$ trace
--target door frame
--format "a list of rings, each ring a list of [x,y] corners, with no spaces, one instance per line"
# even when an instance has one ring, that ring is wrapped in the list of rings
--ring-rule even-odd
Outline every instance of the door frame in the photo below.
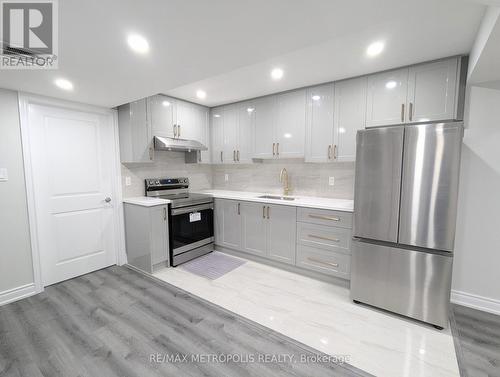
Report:
[[[102,116],[106,116],[108,121],[112,123],[113,131],[113,162],[112,192],[116,204],[113,208],[114,214],[115,242],[117,246],[116,255],[116,264],[121,265],[127,263],[125,244],[123,209],[122,199],[121,172],[119,149],[118,122],[117,111],[110,109],[47,97],[19,92],[18,97],[22,146],[25,175],[25,181],[27,197],[28,215],[32,256],[35,293],[41,293],[44,289],[44,285],[42,273],[38,235],[35,193],[33,174],[33,166],[31,160],[31,148],[28,111],[29,111],[29,106],[34,104],[96,114]]]

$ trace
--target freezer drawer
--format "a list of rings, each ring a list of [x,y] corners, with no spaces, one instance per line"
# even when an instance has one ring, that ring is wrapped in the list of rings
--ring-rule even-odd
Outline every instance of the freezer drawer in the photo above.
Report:
[[[404,127],[387,127],[383,128],[363,130],[357,132],[357,149],[355,187],[354,220],[353,234],[357,237],[392,242],[397,242],[398,233],[399,207],[401,179],[401,167],[402,163]]]
[[[452,264],[452,257],[364,242],[354,239],[352,243],[351,290],[351,298],[355,300],[439,326],[448,327],[448,314],[451,284]]]
[[[424,124],[405,127],[401,203],[399,235],[399,243],[409,245],[446,251],[453,251],[455,231],[460,160],[463,130],[462,123],[443,123],[439,124]]]

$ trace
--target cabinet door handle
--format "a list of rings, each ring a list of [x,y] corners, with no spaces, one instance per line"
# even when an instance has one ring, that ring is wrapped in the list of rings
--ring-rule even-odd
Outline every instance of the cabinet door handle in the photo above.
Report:
[[[312,257],[308,257],[307,259],[312,262],[322,264],[333,267],[335,267],[335,268],[339,266],[338,263],[335,263],[323,261]]]
[[[237,151],[233,150],[233,161],[236,162],[236,152]]]
[[[273,148],[272,146],[273,150],[273,156],[275,156],[275,145],[277,144],[273,143]]]
[[[238,203],[237,206],[237,212],[239,216],[240,214],[240,203]]]
[[[409,104],[409,120],[412,121],[413,117],[413,104],[411,101]]]
[[[178,127],[178,135],[176,136],[180,137],[181,135],[181,125],[176,126]]]
[[[331,157],[331,153],[332,147],[330,144],[328,147],[328,158],[330,161]]]
[[[334,145],[333,148],[333,159],[336,160],[337,160],[337,145]]]
[[[221,151],[220,154],[220,159],[222,163],[223,161],[223,151]]]
[[[267,206],[263,206],[263,211],[262,216],[264,220],[266,217],[265,213],[266,207]]]
[[[177,135],[177,127],[175,123],[173,126],[173,129],[174,139]]]
[[[340,239],[336,238],[332,238],[321,236],[314,235],[312,234],[308,234],[309,239],[310,238],[313,238],[323,240],[335,242],[340,242]]]
[[[276,151],[277,149],[276,155],[279,156],[279,141],[276,145]]]
[[[166,222],[167,218],[167,211],[165,207],[163,209],[163,215],[164,213],[163,217]]]
[[[150,147],[149,150],[149,159],[152,160],[153,160],[153,147]]]
[[[237,160],[239,163],[240,159],[240,152],[241,151],[237,150]]]
[[[311,218],[326,220],[333,221],[340,221],[340,218],[336,217],[332,217],[323,215],[317,215],[309,214],[308,216]]]
[[[270,219],[270,208],[271,207],[267,206],[267,219]]]
[[[401,122],[404,123],[405,115],[405,104],[402,104],[401,107]]]

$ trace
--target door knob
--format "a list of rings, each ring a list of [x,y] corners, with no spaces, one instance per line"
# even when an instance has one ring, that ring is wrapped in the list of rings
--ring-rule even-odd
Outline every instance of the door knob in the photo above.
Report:
[[[110,197],[106,197],[105,200],[106,204],[107,203],[111,202],[111,198]]]

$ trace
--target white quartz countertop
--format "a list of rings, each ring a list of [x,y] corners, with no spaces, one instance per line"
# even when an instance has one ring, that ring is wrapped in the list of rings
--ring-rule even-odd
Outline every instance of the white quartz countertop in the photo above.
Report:
[[[215,198],[229,199],[254,202],[275,204],[321,209],[333,210],[349,212],[353,212],[353,200],[328,198],[315,197],[296,195],[294,201],[258,198],[259,196],[268,195],[277,195],[275,194],[238,191],[214,190],[206,190],[204,191],[199,191],[199,193],[212,195]]]
[[[123,202],[125,203],[137,205],[146,207],[150,207],[169,204],[171,201],[167,199],[148,197],[143,196],[141,197],[137,197],[123,198]]]

